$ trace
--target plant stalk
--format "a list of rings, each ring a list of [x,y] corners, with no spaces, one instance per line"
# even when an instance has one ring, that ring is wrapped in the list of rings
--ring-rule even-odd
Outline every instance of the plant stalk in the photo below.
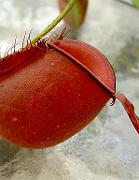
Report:
[[[34,44],[40,39],[43,37],[48,33],[62,20],[72,8],[74,5],[78,0],[70,0],[70,1],[65,8],[52,23],[47,26],[47,28],[46,28],[34,38],[31,42],[33,44]]]

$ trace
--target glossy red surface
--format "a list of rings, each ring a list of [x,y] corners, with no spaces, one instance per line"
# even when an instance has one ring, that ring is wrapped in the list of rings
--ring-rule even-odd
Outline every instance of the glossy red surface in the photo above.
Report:
[[[7,140],[20,146],[32,148],[41,148],[53,146],[71,137],[87,125],[93,119],[94,119],[111,97],[110,93],[98,83],[97,79],[94,79],[88,72],[72,61],[71,57],[66,55],[52,47],[46,45],[45,48],[32,47],[29,49],[22,50],[7,57],[1,62],[0,71],[1,76],[0,81],[0,135],[7,139]],[[61,40],[50,43],[58,47],[59,47],[76,58],[87,67],[107,85],[111,89],[115,92],[115,77],[111,67],[103,55],[93,47],[81,42],[69,40]]]

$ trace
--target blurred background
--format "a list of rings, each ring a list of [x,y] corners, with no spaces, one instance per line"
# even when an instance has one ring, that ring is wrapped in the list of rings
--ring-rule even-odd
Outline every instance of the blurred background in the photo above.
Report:
[[[0,139],[0,180],[139,180],[139,137],[135,131],[128,117],[120,103],[116,102],[114,106],[110,107],[110,101],[107,105],[95,120],[79,133],[70,139],[63,143],[51,148],[40,150],[35,150],[20,148],[10,144],[2,139]],[[85,21],[81,28],[77,30],[71,30],[70,36],[75,39],[79,39],[92,45],[102,51],[109,60],[115,70],[117,79],[117,91],[123,92],[135,105],[137,114],[139,115],[139,9],[134,8],[134,7],[117,0],[90,0]],[[0,0],[0,42],[1,56],[9,49],[17,36],[18,48],[20,48],[25,32],[29,33],[32,29],[32,38],[51,22],[59,13],[56,0],[40,0],[36,1],[32,0],[26,0],[22,1],[18,0]],[[64,23],[60,23],[59,28]],[[128,0],[124,2],[130,2]]]

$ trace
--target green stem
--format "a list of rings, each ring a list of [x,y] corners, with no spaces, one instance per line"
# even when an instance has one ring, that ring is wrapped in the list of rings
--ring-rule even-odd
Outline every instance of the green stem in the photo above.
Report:
[[[70,1],[65,8],[55,20],[50,24],[49,24],[47,28],[46,28],[40,33],[32,40],[32,44],[35,44],[38,40],[44,36],[54,28],[66,15],[72,8],[74,5],[78,0],[70,0]]]
[[[132,0],[132,4],[133,3],[135,7],[139,8],[139,0]]]

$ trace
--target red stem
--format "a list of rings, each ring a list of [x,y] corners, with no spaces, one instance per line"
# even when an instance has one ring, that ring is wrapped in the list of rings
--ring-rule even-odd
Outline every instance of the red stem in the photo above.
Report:
[[[115,94],[115,96],[122,104],[130,119],[132,123],[138,134],[139,134],[139,117],[135,114],[135,110],[133,109],[135,109],[132,103],[122,94]]]

